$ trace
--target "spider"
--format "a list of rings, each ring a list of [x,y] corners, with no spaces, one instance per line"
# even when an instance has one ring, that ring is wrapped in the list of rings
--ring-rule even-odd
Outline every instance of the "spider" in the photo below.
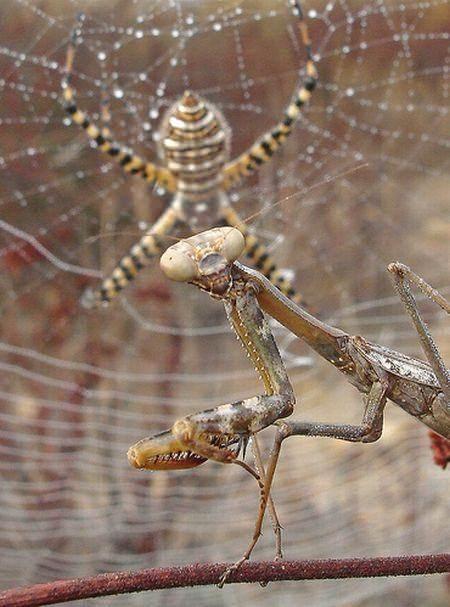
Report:
[[[309,101],[318,79],[307,28],[299,0],[290,0],[293,12],[297,16],[300,35],[306,51],[306,77],[302,78],[279,123],[260,137],[251,147],[233,160],[229,160],[230,144],[230,130],[222,113],[212,104],[191,91],[187,91],[168,109],[160,127],[161,151],[165,166],[160,166],[143,158],[114,140],[107,126],[110,118],[107,102],[103,99],[101,116],[105,126],[100,129],[77,104],[71,81],[76,46],[79,41],[82,16],[73,32],[67,52],[64,78],[62,82],[64,105],[73,122],[81,126],[98,149],[112,157],[128,174],[138,175],[149,183],[172,193],[173,197],[168,207],[129,252],[121,258],[115,268],[96,290],[87,289],[81,301],[87,307],[108,304],[137,274],[152,258],[160,256],[170,244],[167,237],[181,227],[187,228],[191,234],[215,226],[234,226],[244,234],[246,241],[245,253],[252,264],[286,295],[297,300],[301,300],[284,272],[278,269],[266,247],[253,235],[231,205],[227,192],[257,170],[283,145],[301,114],[301,107]]]

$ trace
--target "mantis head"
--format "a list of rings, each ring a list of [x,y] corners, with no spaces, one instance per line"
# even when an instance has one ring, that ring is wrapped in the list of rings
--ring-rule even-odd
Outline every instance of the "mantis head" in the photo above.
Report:
[[[180,241],[167,249],[160,259],[160,266],[165,275],[172,280],[192,283],[206,291],[215,298],[221,298],[227,295],[232,285],[231,268],[233,263],[243,252],[245,245],[245,239],[240,231],[232,227],[223,227],[209,230]]]

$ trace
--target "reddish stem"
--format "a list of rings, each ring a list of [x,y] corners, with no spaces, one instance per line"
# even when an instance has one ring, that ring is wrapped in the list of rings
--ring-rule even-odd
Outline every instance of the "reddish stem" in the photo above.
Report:
[[[27,587],[10,589],[0,594],[0,607],[35,607],[82,599],[150,590],[191,586],[216,584],[227,567],[226,563],[200,563],[179,567],[149,569],[127,572],[117,572],[102,574],[93,577],[62,580]],[[415,555],[386,557],[258,562],[244,563],[241,568],[230,576],[230,582],[240,583],[249,582],[267,582],[284,580],[331,579],[420,575],[450,572],[450,553],[431,555]]]

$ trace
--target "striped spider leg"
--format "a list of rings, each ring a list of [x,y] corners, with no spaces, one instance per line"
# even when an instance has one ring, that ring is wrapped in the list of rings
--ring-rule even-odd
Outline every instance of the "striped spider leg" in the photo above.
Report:
[[[259,536],[282,444],[287,437],[296,435],[328,437],[346,441],[366,443],[376,441],[382,434],[384,409],[388,399],[444,438],[450,439],[450,405],[449,372],[445,367],[428,330],[422,320],[409,287],[411,282],[449,313],[450,304],[437,292],[405,266],[398,263],[389,265],[402,299],[417,328],[429,364],[366,340],[360,336],[352,336],[317,319],[284,295],[262,274],[235,261],[243,247],[242,236],[233,228],[216,228],[181,241],[168,249],[161,258],[161,268],[171,280],[190,282],[223,302],[234,330],[243,343],[264,382],[266,394],[190,416],[176,422],[170,432],[198,457],[215,459],[219,461],[231,461],[232,457],[227,450],[228,437],[249,436],[272,424],[277,428],[274,442],[264,474],[265,484],[251,542],[243,557],[223,575],[221,585],[250,554]],[[294,397],[288,377],[264,313],[275,319],[304,341],[345,376],[363,395],[363,418],[359,425],[284,420],[293,411]],[[145,445],[152,444],[151,460],[142,458],[143,467],[153,467],[163,453],[170,458],[170,450],[159,450],[159,440],[146,439]],[[216,441],[211,447],[210,431]],[[136,462],[136,445],[131,460]]]
[[[130,463],[136,467],[153,470],[158,469],[187,468],[199,465],[209,459],[224,463],[243,464],[237,458],[241,446],[252,438],[260,478],[265,482],[265,474],[256,437],[259,431],[292,413],[294,404],[294,394],[272,333],[255,299],[252,286],[234,281],[231,285],[230,263],[243,252],[245,245],[244,237],[235,228],[225,227],[205,232],[206,237],[196,236],[181,241],[167,250],[160,259],[163,270],[172,280],[193,282],[216,298],[224,300],[226,311],[233,328],[241,341],[263,382],[265,389],[265,394],[226,404],[186,417],[175,422],[171,429],[161,434],[141,440],[130,448],[128,455]],[[281,558],[281,530],[273,505],[269,502],[277,540],[277,558]],[[255,533],[242,561],[248,559],[261,534],[259,528]],[[261,505],[269,498],[264,491],[261,496]]]
[[[83,128],[90,140],[119,164],[126,173],[138,176],[172,194],[172,200],[161,216],[121,260],[96,290],[87,290],[82,301],[87,307],[108,304],[137,274],[152,258],[160,256],[169,244],[167,237],[182,228],[192,233],[219,225],[236,226],[246,237],[246,254],[251,263],[273,282],[283,293],[297,300],[301,299],[284,272],[278,269],[271,255],[256,235],[249,232],[247,226],[230,204],[228,191],[260,168],[284,143],[301,115],[301,109],[310,99],[318,79],[307,28],[298,0],[291,0],[293,11],[298,19],[299,33],[306,50],[306,77],[301,76],[295,92],[280,121],[256,141],[250,148],[233,160],[229,160],[231,131],[222,113],[211,103],[188,90],[167,110],[160,127],[160,149],[162,165],[149,161],[116,141],[107,127],[98,127],[83,109],[78,107],[72,82],[72,76],[76,45],[79,44],[84,16],[80,16],[79,21],[73,32],[67,53],[64,77],[62,81],[64,104],[73,122]],[[109,111],[103,99],[102,116],[109,123]]]

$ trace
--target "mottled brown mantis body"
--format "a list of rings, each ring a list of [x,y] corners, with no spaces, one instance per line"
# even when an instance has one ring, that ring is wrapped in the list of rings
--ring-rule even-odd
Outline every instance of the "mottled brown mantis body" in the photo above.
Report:
[[[224,463],[239,462],[237,458],[241,445],[267,426],[278,426],[266,473],[259,463],[264,488],[252,540],[242,559],[224,574],[221,584],[225,582],[231,571],[248,558],[260,535],[264,514],[282,443],[285,438],[296,435],[329,437],[354,442],[373,442],[381,436],[383,424],[383,410],[388,399],[444,437],[450,439],[450,375],[425,324],[421,318],[409,286],[413,284],[450,314],[450,305],[442,296],[408,268],[398,263],[389,264],[389,271],[393,273],[395,286],[419,334],[428,363],[421,361],[368,341],[359,336],[352,336],[317,319],[287,298],[260,273],[235,261],[243,251],[245,244],[242,235],[234,228],[216,228],[179,242],[168,249],[161,258],[161,268],[171,280],[189,282],[208,292],[213,298],[222,300],[234,330],[242,342],[264,384],[266,394],[223,405],[179,419],[168,431],[140,441],[130,448],[128,455],[130,463],[139,468],[154,469],[174,469],[194,467],[210,459]],[[363,420],[357,425],[283,420],[293,412],[295,397],[274,338],[263,312],[274,318],[299,337],[346,376],[349,382],[365,395]]]

